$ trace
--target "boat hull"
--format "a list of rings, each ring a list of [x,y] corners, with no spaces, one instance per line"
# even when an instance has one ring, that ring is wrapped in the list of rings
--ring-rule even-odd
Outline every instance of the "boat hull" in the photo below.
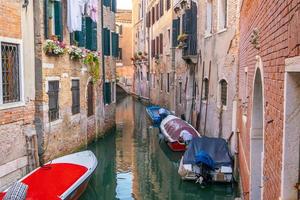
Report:
[[[85,191],[89,183],[91,176],[89,177],[77,188],[67,197],[66,196],[65,200],[78,200],[80,197]]]
[[[184,144],[182,144],[178,142],[167,142],[168,145],[172,151],[177,152],[182,152],[186,150],[186,145]]]

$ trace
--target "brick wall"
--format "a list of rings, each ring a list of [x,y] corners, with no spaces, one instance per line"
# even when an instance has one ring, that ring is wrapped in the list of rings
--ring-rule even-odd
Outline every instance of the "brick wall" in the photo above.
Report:
[[[240,107],[239,117],[240,141],[240,153],[241,173],[244,192],[249,192],[249,172],[250,154],[250,138],[251,118],[253,85],[255,73],[256,59],[257,54],[261,57],[263,66],[263,80],[264,110],[265,108],[264,119],[265,124],[264,131],[264,164],[263,173],[264,177],[263,188],[264,199],[270,200],[279,199],[280,195],[282,155],[283,122],[284,84],[285,59],[289,57],[299,55],[299,17],[297,17],[299,12],[300,0],[294,0],[276,1],[268,0],[245,0],[241,9],[240,34],[241,38],[240,45],[239,91],[239,96],[242,102],[244,88],[247,87],[250,95],[247,111],[247,119],[246,128],[242,128],[242,107]],[[259,29],[260,49],[256,50],[250,42],[252,33],[254,29]],[[248,67],[248,81],[245,87],[244,72],[246,67]]]
[[[11,1],[0,1],[0,36],[2,37],[21,38],[21,5],[19,2]]]

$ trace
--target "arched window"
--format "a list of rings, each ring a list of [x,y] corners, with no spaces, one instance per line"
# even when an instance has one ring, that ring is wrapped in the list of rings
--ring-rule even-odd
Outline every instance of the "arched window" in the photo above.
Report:
[[[87,115],[88,117],[94,115],[94,92],[93,83],[91,80],[88,84],[87,93]]]
[[[227,84],[226,80],[222,79],[220,82],[220,102],[222,106],[226,106],[227,104]]]
[[[204,93],[203,100],[205,100],[205,102],[208,98],[209,92],[209,82],[208,78],[205,78],[203,81],[204,86],[203,89],[204,87],[203,95]]]

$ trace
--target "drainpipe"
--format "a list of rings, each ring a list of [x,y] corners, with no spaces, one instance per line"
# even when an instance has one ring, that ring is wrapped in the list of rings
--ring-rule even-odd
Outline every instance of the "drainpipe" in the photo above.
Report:
[[[104,11],[103,6],[103,0],[99,1],[101,2],[101,37],[102,45],[101,43],[102,49],[102,77],[103,81],[102,85],[103,89],[103,105],[105,105],[105,99],[106,95],[105,86],[105,82],[106,78],[105,73],[105,66],[104,61],[105,63],[104,52],[104,36],[103,38],[104,19],[103,20],[104,16],[103,11]]]

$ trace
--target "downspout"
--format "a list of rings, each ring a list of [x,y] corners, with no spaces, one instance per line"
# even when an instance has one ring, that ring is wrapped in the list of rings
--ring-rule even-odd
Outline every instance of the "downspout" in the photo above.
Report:
[[[105,73],[105,66],[104,61],[105,63],[104,52],[104,41],[103,32],[104,26],[103,22],[104,24],[104,18],[103,20],[104,16],[103,11],[104,11],[103,6],[103,0],[101,0],[101,37],[102,45],[101,43],[102,49],[102,77],[103,81],[102,85],[103,91],[103,105],[105,106],[106,93],[105,88],[105,82],[106,78]]]

